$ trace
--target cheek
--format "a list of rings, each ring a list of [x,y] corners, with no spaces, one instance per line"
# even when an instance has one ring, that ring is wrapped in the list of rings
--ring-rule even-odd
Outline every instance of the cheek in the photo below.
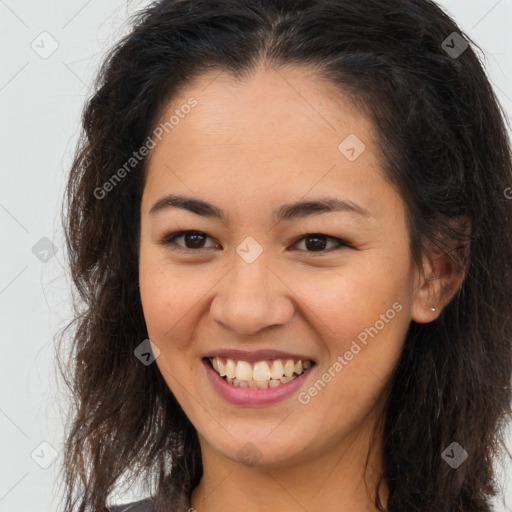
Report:
[[[183,389],[183,382],[190,378],[192,367],[192,362],[187,351],[190,337],[193,327],[190,323],[192,319],[191,311],[200,298],[200,294],[194,292],[194,285],[179,275],[177,268],[163,261],[160,252],[151,248],[147,249],[142,246],[140,255],[139,278],[142,307],[149,338],[159,348],[160,353],[155,362],[168,386],[171,391],[182,406],[186,404],[187,394]]]
[[[178,268],[167,263],[162,256],[162,251],[141,243],[139,270],[140,293],[144,316],[150,339],[156,343],[162,349],[165,341],[174,338],[178,344],[181,338],[179,331],[187,312],[191,310],[198,299],[193,283],[188,282],[181,276]]]
[[[304,312],[314,324],[312,329],[320,335],[326,355],[320,378],[324,375],[326,380],[333,383],[327,385],[328,391],[322,393],[317,402],[333,412],[338,422],[338,409],[342,403],[346,413],[350,409],[356,418],[362,415],[373,400],[378,396],[395,367],[401,352],[410,321],[409,308],[409,278],[407,261],[399,255],[399,261],[391,261],[387,258],[368,258],[365,264],[348,266],[335,273],[318,273],[312,278],[295,279],[294,291],[305,305]]]
[[[323,325],[323,329],[329,337],[335,337],[340,340],[346,340],[355,336],[363,329],[373,324],[398,301],[405,310],[405,302],[408,296],[408,277],[405,272],[408,268],[402,264],[403,274],[399,274],[390,270],[397,267],[393,264],[391,268],[387,263],[368,259],[367,265],[363,262],[342,268],[336,271],[320,272],[311,271],[310,275],[295,276],[292,280],[294,293],[306,307],[303,313],[310,317],[316,317]]]

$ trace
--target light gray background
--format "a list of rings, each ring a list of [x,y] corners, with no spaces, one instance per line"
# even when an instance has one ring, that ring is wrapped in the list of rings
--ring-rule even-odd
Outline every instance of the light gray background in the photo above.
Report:
[[[0,296],[2,340],[0,403],[0,512],[47,512],[59,509],[60,483],[57,478],[63,435],[63,415],[66,409],[65,388],[58,381],[55,368],[54,337],[70,318],[69,281],[66,274],[60,212],[63,189],[79,129],[80,114],[93,77],[103,54],[128,28],[125,24],[128,15],[149,2],[145,1],[115,0],[46,1],[26,0],[0,0],[0,66],[1,150],[0,221],[2,256],[0,271]],[[440,2],[486,53],[488,71],[503,107],[512,113],[512,0],[445,0]],[[511,465],[500,470],[506,503],[499,499],[496,505],[496,512],[512,511]],[[120,503],[141,497],[133,488],[129,493],[119,494]],[[53,242],[57,252],[53,257],[48,240],[39,242],[45,237]],[[36,243],[43,244],[36,255],[31,251]],[[58,455],[47,469],[40,467],[53,461],[53,448]],[[54,44],[59,46],[50,56],[46,55]]]

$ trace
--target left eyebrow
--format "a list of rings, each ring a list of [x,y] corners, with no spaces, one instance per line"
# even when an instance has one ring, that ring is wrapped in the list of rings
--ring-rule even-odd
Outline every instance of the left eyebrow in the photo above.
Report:
[[[292,203],[281,206],[274,214],[274,218],[278,221],[299,219],[304,217],[323,213],[338,212],[345,212],[352,213],[369,218],[374,216],[368,210],[353,202],[348,200],[343,200],[335,198],[323,197],[314,200]]]
[[[324,213],[337,212],[344,212],[353,213],[365,217],[375,217],[368,210],[353,202],[348,200],[327,197],[323,197],[314,200],[298,202],[283,205],[272,213],[276,222],[294,220]],[[226,213],[218,207],[206,201],[191,197],[170,194],[163,197],[154,203],[149,212],[151,216],[159,212],[171,208],[180,208],[202,216],[216,218],[226,221],[227,217]]]

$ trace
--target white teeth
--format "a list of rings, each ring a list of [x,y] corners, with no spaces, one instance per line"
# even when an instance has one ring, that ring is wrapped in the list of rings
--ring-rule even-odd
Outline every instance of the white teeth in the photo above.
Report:
[[[260,381],[252,380],[248,381],[240,380],[236,378],[232,379],[225,379],[228,383],[238,387],[247,388],[257,389],[262,389],[274,387],[288,382],[298,377],[295,375],[291,377],[283,377],[278,380],[271,379],[267,381]]]
[[[225,366],[226,376],[231,379],[235,377],[236,375],[236,362],[231,359],[227,359],[226,365]]]
[[[294,366],[295,368],[294,361],[290,359],[288,360],[286,360],[286,362],[284,366],[284,375],[287,377],[291,377],[294,371]]]
[[[246,381],[242,381],[236,378],[234,378],[232,384],[235,386],[246,388],[248,387],[248,383]]]
[[[218,373],[223,377],[226,376],[225,366],[221,360],[220,358],[217,358]]]
[[[238,361],[237,365],[236,366],[236,379],[244,381],[248,381],[253,379],[253,374],[251,366],[248,362],[244,361]]]
[[[268,365],[266,361],[261,361],[256,363],[255,363],[254,367],[252,371],[252,379],[256,381],[268,381],[271,377],[271,373]]]
[[[220,357],[214,357],[210,359],[213,369],[230,384],[240,387],[249,388],[258,388],[263,389],[269,387],[274,387],[289,382],[313,366],[311,361],[295,361],[292,359],[285,360],[259,361],[253,365],[246,361],[237,361],[230,359],[226,359],[224,364]]]
[[[271,373],[271,378],[274,379],[279,379],[283,376],[284,372],[282,362],[279,360],[274,360],[272,364]]]

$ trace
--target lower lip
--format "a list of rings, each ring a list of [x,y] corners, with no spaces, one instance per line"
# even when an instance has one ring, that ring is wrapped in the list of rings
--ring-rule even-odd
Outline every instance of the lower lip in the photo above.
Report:
[[[308,377],[312,368],[308,369],[299,376],[285,384],[281,384],[275,387],[262,389],[256,388],[242,388],[228,383],[213,369],[207,360],[203,360],[207,375],[214,388],[220,396],[229,402],[236,405],[253,406],[258,406],[272,404],[280,401],[288,397],[298,391]]]

